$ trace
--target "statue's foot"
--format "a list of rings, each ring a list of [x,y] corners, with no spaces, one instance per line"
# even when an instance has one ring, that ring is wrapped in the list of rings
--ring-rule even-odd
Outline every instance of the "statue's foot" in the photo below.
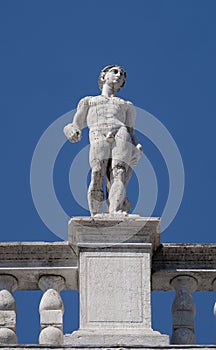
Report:
[[[90,215],[94,218],[99,218],[104,216],[104,213],[98,213]]]
[[[131,207],[131,203],[127,197],[125,197],[122,207],[122,211],[129,213],[128,212],[130,211]]]
[[[118,210],[119,211],[114,211],[110,212],[110,215],[117,216],[128,216],[128,213],[126,211]]]

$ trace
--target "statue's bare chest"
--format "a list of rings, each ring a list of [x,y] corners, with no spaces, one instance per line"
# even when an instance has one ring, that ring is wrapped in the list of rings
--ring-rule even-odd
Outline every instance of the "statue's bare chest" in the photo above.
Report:
[[[89,102],[89,109],[87,119],[87,123],[90,124],[96,121],[96,119],[100,118],[100,121],[108,121],[108,119],[115,120],[119,121],[123,123],[125,122],[127,107],[127,103],[123,100],[119,98],[115,97],[111,98],[107,98],[103,96],[97,96],[92,98]]]

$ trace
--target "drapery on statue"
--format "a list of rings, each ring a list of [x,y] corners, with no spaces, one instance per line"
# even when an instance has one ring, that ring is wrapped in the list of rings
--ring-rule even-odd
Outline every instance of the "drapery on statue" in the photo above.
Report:
[[[88,198],[89,208],[92,216],[102,213],[102,206],[104,198],[103,185],[104,178],[106,175],[106,187],[107,211],[111,214],[118,214],[127,215],[130,209],[130,203],[126,196],[126,188],[132,174],[132,167],[136,165],[142,153],[142,147],[134,133],[134,126],[136,113],[133,104],[115,96],[124,85],[126,78],[126,73],[122,67],[118,65],[108,65],[101,72],[98,81],[102,94],[97,96],[88,96],[80,100],[73,122],[64,127],[64,132],[66,136],[72,143],[81,140],[81,131],[86,122],[89,129],[90,149],[89,160],[92,171],[91,176],[91,180],[88,191]]]

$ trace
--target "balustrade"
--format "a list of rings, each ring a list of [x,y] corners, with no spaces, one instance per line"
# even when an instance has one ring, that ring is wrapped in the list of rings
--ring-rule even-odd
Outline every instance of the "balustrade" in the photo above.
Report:
[[[16,305],[15,300],[11,292],[16,289],[17,285],[17,279],[11,275],[0,275],[0,344],[17,344],[16,327]]]
[[[43,296],[41,300],[39,309],[40,311],[40,319],[41,331],[39,339],[39,344],[51,344],[58,345],[63,344],[63,318],[64,308],[61,297],[59,293],[65,286],[65,281],[63,277],[59,276],[51,275],[41,276],[39,280],[39,285],[40,289],[44,292]]]
[[[63,328],[63,318],[64,308],[60,294],[60,290],[78,290],[78,260],[71,244],[67,242],[57,243],[42,243],[0,243],[0,344],[17,344],[16,327],[16,304],[12,292],[16,290],[30,290],[41,289],[44,293],[41,299],[39,310],[41,330],[39,340],[40,346],[47,344],[59,346],[64,343]],[[155,251],[152,258],[152,291],[169,291],[174,290],[176,294],[174,300],[172,308],[173,320],[173,332],[171,340],[171,344],[195,344],[194,322],[195,312],[195,307],[192,295],[193,291],[216,291],[216,245],[175,245],[163,244]],[[213,311],[216,317],[216,303]]]
[[[196,290],[197,282],[195,278],[190,276],[180,276],[182,275],[176,277],[171,281],[171,285],[174,289],[176,291],[176,295],[172,306],[173,326],[173,331],[171,343],[174,344],[195,344],[196,340],[194,332],[194,319],[196,310],[192,295],[191,293]]]

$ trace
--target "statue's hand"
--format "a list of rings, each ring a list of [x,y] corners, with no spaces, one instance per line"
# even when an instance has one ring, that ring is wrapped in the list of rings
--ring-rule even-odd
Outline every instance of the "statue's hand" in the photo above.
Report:
[[[130,162],[130,166],[134,167],[138,162],[143,152],[143,148],[141,144],[139,142],[133,149],[131,161]]]
[[[143,152],[143,148],[141,144],[139,142],[136,146],[137,150],[141,153]]]
[[[76,127],[74,127],[72,123],[70,123],[66,125],[63,130],[65,135],[70,142],[76,142],[80,140],[82,135],[81,130]]]

